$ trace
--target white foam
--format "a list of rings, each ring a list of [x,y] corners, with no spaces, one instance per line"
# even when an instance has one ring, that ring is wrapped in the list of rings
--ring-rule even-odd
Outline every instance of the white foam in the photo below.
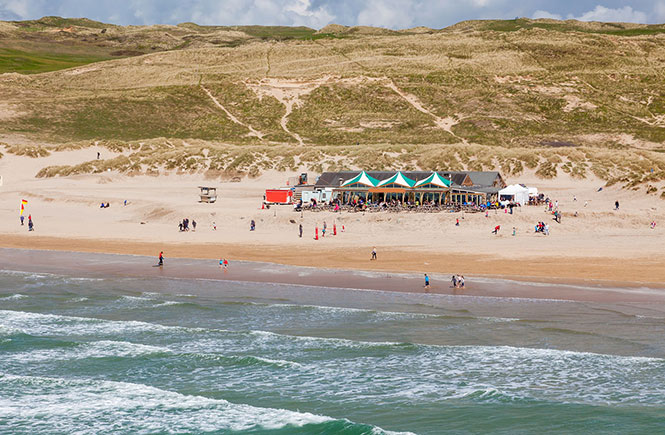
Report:
[[[17,300],[24,299],[28,298],[29,296],[21,294],[15,294],[8,296],[4,297],[0,297],[0,301],[4,300],[5,301]]]
[[[103,340],[71,347],[52,349],[39,349],[21,353],[7,355],[5,359],[17,362],[23,362],[27,363],[34,362],[59,361],[66,361],[80,359],[115,357],[119,357],[130,358],[161,353],[170,353],[169,348],[119,341]]]
[[[0,383],[5,391],[11,390],[19,393],[11,396],[4,394],[0,398],[0,419],[10,422],[16,422],[17,426],[39,419],[48,424],[58,423],[60,429],[68,422],[72,431],[89,433],[110,432],[122,428],[123,431],[166,432],[241,431],[264,429],[298,428],[308,424],[319,424],[335,420],[330,417],[275,408],[261,408],[243,404],[234,404],[224,400],[181,394],[141,384],[120,382],[4,375],[0,375]]]

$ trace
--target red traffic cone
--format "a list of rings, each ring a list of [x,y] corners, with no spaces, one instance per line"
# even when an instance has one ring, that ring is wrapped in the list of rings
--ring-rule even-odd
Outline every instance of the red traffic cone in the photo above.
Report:
[[[262,205],[261,209],[263,209],[261,210],[265,209],[265,202],[263,202]]]

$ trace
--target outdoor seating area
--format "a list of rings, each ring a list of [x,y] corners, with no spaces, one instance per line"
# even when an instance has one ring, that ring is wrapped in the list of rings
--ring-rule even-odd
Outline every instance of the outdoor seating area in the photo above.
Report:
[[[368,212],[453,212],[458,211],[479,212],[491,208],[501,207],[498,201],[498,192],[507,186],[498,172],[446,172],[424,171],[348,171],[333,173],[323,173],[317,180],[316,184],[310,187],[312,192],[325,190],[333,192],[327,202],[312,200],[308,201],[298,200],[294,205],[294,210]],[[309,198],[313,195],[303,193],[302,198]]]

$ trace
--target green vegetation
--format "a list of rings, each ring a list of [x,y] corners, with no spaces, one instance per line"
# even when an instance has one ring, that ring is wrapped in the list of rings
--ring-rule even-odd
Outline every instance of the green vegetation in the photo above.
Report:
[[[0,47],[0,73],[11,72],[16,72],[24,74],[35,74],[69,68],[109,59],[112,58],[109,56],[99,56],[79,54],[64,54],[46,53],[30,52],[14,49]]]
[[[578,178],[597,176],[611,184],[659,191],[665,183],[665,38],[652,36],[665,31],[665,26],[521,19],[462,23],[442,31],[415,30],[410,33],[360,27],[329,26],[320,33],[307,27],[253,26],[199,26],[188,22],[177,26],[120,27],[78,19],[49,18],[3,25],[0,43],[0,72],[21,72],[31,77],[13,74],[0,77],[0,133],[25,137],[27,143],[50,142],[49,147],[4,147],[5,153],[38,157],[57,150],[82,148],[98,141],[121,156],[107,161],[46,168],[39,176],[57,176],[113,170],[131,174],[170,171],[201,172],[211,176],[257,175],[267,170],[328,169],[498,169],[509,175],[529,170],[546,179],[563,174]],[[60,73],[55,70],[140,53],[148,55]]]
[[[621,36],[632,36],[655,35],[665,33],[665,25],[643,25],[639,26],[620,23],[586,23],[574,21],[534,20],[523,18],[509,20],[491,20],[482,22],[478,27],[479,30],[488,30],[502,32],[515,32],[520,30],[539,29],[558,32],[576,32],[602,34]]]

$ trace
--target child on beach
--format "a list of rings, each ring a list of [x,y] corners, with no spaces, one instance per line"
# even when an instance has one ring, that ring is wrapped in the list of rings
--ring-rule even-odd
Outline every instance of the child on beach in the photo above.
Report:
[[[373,247],[371,255],[371,260],[377,260],[377,252],[375,247]]]
[[[164,260],[163,251],[160,251],[158,259],[159,260],[158,265],[159,266],[163,266],[164,262]]]
[[[424,287],[426,292],[429,292],[430,286],[430,280],[427,274],[424,274],[425,280],[425,285]]]

